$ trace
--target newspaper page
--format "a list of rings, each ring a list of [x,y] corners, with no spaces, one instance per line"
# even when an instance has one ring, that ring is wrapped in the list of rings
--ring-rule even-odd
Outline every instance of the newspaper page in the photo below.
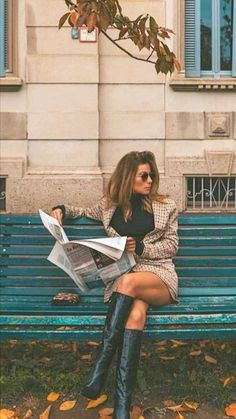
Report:
[[[59,224],[56,219],[47,215],[40,210],[40,215],[45,226],[57,241],[53,249],[47,259],[64,270],[75,282],[82,291],[87,291],[92,288],[103,287],[109,282],[114,280],[119,276],[129,271],[136,263],[133,254],[125,250],[127,237],[121,237],[121,236],[109,238],[110,237],[77,240],[75,241],[69,241],[63,229]],[[55,230],[51,224],[60,226],[60,235],[55,235]],[[54,224],[50,219],[56,220]]]

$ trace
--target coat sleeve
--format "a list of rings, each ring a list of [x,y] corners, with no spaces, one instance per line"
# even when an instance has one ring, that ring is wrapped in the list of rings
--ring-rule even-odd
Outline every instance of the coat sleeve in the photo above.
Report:
[[[90,207],[85,208],[64,204],[65,212],[65,219],[73,219],[83,217],[87,217],[96,220],[102,221],[103,207],[104,209],[105,199],[101,198],[96,204]]]
[[[177,219],[178,215],[178,211],[175,202],[170,212],[169,218],[166,229],[162,237],[150,243],[145,244],[145,237],[143,241],[144,245],[144,250],[140,257],[147,259],[161,259],[170,258],[174,256],[177,252],[179,243],[178,232],[177,234],[178,226],[178,221]]]

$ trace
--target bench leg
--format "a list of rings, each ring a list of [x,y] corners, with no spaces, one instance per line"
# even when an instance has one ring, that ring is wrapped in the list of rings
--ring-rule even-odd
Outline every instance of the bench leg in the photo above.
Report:
[[[119,292],[113,292],[111,302],[109,306],[103,331],[102,345],[99,349],[98,355],[90,373],[85,383],[80,392],[84,396],[90,399],[97,399],[100,395],[105,382],[109,367],[118,346],[119,340],[123,333],[125,324],[128,318],[134,299],[132,296],[128,296]]]
[[[131,401],[133,391],[135,386],[137,373],[140,357],[141,345],[142,341],[143,331],[138,329],[125,329],[123,339],[118,349],[117,369],[116,374],[115,397],[114,409],[112,419],[130,419]]]

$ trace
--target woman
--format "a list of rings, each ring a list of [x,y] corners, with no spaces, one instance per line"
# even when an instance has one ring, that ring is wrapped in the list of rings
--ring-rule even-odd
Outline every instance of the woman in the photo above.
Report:
[[[104,294],[104,302],[110,302],[103,331],[102,343],[98,355],[87,380],[80,393],[90,399],[98,398],[104,386],[110,364],[117,348],[118,350],[114,412],[113,419],[130,419],[131,399],[135,383],[140,356],[141,344],[146,315],[149,305],[158,306],[177,302],[178,279],[172,259],[178,250],[177,217],[178,213],[175,202],[171,199],[158,193],[159,183],[159,175],[154,154],[148,151],[143,152],[130,152],[121,158],[109,181],[106,193],[94,207],[85,209],[66,205],[60,205],[53,208],[51,214],[61,223],[63,218],[72,218],[85,216],[102,221],[108,236],[128,236],[126,246],[127,251],[133,252],[136,263],[131,272],[124,274],[106,286]]]

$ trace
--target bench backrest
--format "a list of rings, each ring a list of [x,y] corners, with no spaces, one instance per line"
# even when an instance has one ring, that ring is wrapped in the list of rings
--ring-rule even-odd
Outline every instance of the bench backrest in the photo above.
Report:
[[[179,296],[192,297],[221,296],[225,295],[236,296],[236,215],[180,214],[179,219],[180,248],[174,260],[179,278]],[[48,262],[46,258],[55,242],[43,226],[39,217],[35,215],[1,215],[1,251],[3,256],[1,260],[1,293],[6,299],[11,296],[28,298],[33,295],[39,298],[51,297],[59,292],[77,292],[82,295],[83,301],[101,301],[102,289],[94,289],[88,293],[81,293],[75,284],[64,272]],[[65,223],[65,231],[70,239],[105,236],[105,232],[101,223],[93,220],[83,218]]]

